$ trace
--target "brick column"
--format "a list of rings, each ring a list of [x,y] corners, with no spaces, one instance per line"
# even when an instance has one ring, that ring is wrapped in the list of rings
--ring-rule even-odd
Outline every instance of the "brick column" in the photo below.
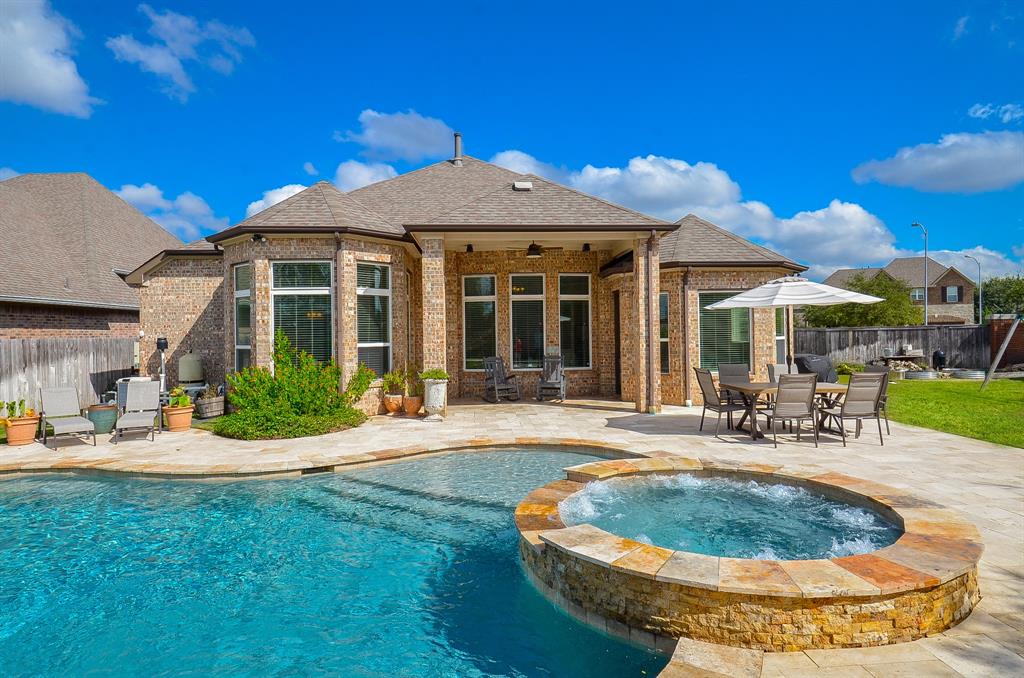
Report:
[[[656,236],[649,252],[647,238],[634,240],[634,280],[632,299],[634,326],[637,334],[631,359],[636,380],[635,408],[639,412],[659,412],[661,407],[660,371],[657,367],[657,355],[653,364],[655,369],[649,370],[650,348],[658,349],[657,341],[659,329],[658,299],[660,274],[659,242]],[[647,271],[649,258],[652,275],[649,289]],[[651,381],[651,397],[649,402],[647,385],[649,377]]]
[[[251,321],[251,361],[253,365],[270,369],[273,365],[273,346],[274,338],[272,332],[271,274],[270,263],[265,254],[255,254],[252,260],[250,297]]]
[[[422,323],[423,345],[423,369],[437,368],[446,369],[446,318],[445,289],[445,258],[443,237],[429,237],[421,240],[422,254]]]
[[[357,321],[356,266],[354,254],[348,246],[348,242],[343,239],[337,243],[335,270],[337,286],[335,309],[337,316],[335,325],[337,329],[336,345],[337,349],[336,361],[342,369],[342,383],[346,383],[358,366],[358,355],[357,346],[358,338]]]

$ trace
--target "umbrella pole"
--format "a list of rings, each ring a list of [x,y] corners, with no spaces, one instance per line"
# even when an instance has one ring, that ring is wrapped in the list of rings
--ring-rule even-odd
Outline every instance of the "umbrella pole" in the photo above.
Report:
[[[785,329],[787,337],[787,373],[792,373],[793,355],[793,340],[795,336],[795,330],[793,327],[793,310],[792,305],[787,305],[786,310],[786,327]]]

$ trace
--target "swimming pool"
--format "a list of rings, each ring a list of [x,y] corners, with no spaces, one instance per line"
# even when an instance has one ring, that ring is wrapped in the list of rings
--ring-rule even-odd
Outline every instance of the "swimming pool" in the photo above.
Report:
[[[348,676],[652,676],[667,663],[667,657],[629,645],[579,624],[544,599],[527,581],[517,561],[518,536],[511,514],[519,499],[541,483],[563,477],[562,469],[597,457],[554,450],[453,453],[345,472],[290,479],[217,483],[52,475],[29,476],[0,481],[0,675],[76,674],[105,671],[120,674],[340,674]]]

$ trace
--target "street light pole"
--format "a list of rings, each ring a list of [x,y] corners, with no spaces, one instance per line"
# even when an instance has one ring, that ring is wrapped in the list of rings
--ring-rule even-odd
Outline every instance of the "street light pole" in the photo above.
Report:
[[[924,325],[928,327],[928,297],[930,281],[928,275],[928,231],[921,223],[913,222],[912,227],[920,228],[923,233],[925,245],[924,252],[925,259],[924,266]]]
[[[982,269],[981,262],[976,257],[969,255],[963,255],[968,259],[974,261],[978,267],[978,286],[979,302],[978,321],[979,325],[984,323],[983,306],[983,288]]]

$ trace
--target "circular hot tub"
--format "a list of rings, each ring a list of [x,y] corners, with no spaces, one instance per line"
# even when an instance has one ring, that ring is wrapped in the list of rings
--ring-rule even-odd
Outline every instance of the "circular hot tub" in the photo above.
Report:
[[[599,462],[566,469],[567,478],[534,491],[516,509],[523,566],[539,588],[574,615],[608,631],[657,647],[680,637],[769,651],[868,646],[907,641],[944,630],[966,618],[979,598],[976,572],[982,549],[978,530],[950,510],[895,488],[822,470],[721,464],[673,456]]]

